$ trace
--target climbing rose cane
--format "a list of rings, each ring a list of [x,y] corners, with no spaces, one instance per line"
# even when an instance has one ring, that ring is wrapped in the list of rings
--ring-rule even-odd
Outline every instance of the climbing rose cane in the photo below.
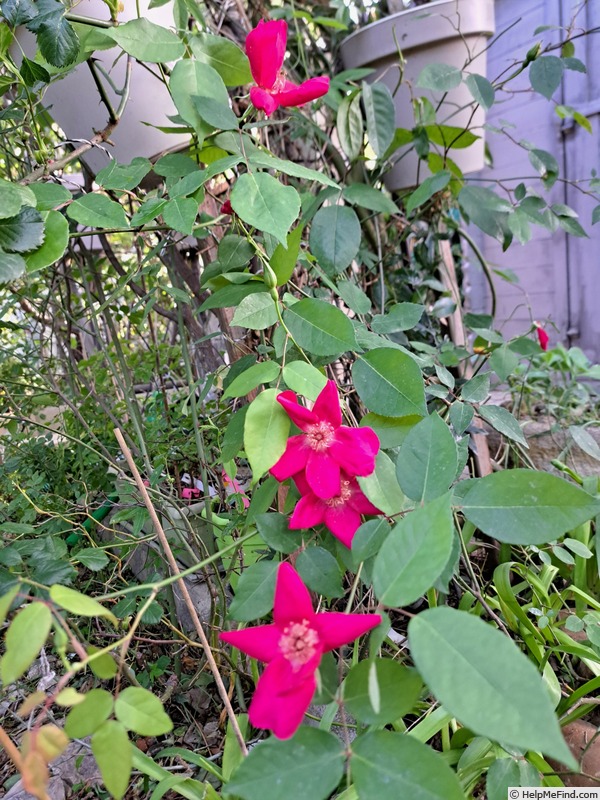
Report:
[[[262,21],[248,35],[246,41],[246,52],[249,59],[252,75],[256,84],[250,91],[250,99],[255,107],[264,111],[268,117],[280,106],[287,107],[299,106],[325,95],[329,89],[329,78],[325,76],[312,78],[298,85],[286,80],[282,66],[285,54],[287,38],[287,24],[284,20],[272,21]]]
[[[290,738],[299,727],[316,689],[315,674],[323,654],[353,641],[381,623],[382,617],[377,614],[314,613],[308,590],[289,563],[279,565],[276,584],[273,616],[274,624],[221,633],[220,638],[252,657],[268,663],[258,682],[249,710],[249,720],[254,727],[269,729],[280,739]]]
[[[308,528],[323,523],[335,537],[339,539],[346,547],[350,547],[355,533],[361,523],[361,514],[368,514],[378,515],[382,513],[368,499],[361,490],[356,480],[346,475],[341,471],[341,491],[339,495],[326,500],[320,498],[311,491],[303,474],[299,473],[293,478],[302,496],[295,508],[290,520],[289,527],[293,529]]]

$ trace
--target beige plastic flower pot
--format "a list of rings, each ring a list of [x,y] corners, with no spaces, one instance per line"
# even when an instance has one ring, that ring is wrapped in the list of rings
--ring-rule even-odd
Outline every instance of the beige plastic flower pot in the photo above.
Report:
[[[463,127],[467,127],[481,137],[468,148],[451,150],[450,155],[464,173],[480,170],[484,165],[484,151],[483,126],[485,122],[485,110],[479,106],[473,116],[473,98],[464,82],[446,94],[422,89],[415,86],[416,79],[426,66],[433,63],[443,63],[462,69],[468,61],[467,73],[486,74],[486,42],[494,32],[494,0],[439,0],[428,4],[393,14],[358,31],[347,38],[341,45],[342,61],[346,69],[370,67],[375,72],[366,79],[371,82],[383,81],[393,93],[399,80],[398,46],[406,60],[403,82],[394,97],[396,108],[396,126],[411,129],[415,126],[409,83],[413,88],[414,96],[426,96],[436,105],[445,97],[437,114],[437,123]],[[403,147],[394,157],[396,165],[386,174],[385,183],[391,191],[414,186],[430,173],[414,152]]]
[[[110,137],[110,142],[103,145],[106,149],[94,148],[83,156],[86,165],[95,173],[108,164],[111,156],[121,163],[128,163],[136,156],[154,157],[166,151],[181,149],[190,141],[190,135],[165,133],[157,128],[174,126],[168,117],[178,113],[163,82],[158,78],[159,68],[155,64],[142,65],[133,60],[128,100],[122,117]],[[44,104],[50,109],[50,113],[70,140],[89,140],[95,132],[104,129],[108,122],[108,113],[101,100],[88,65],[83,62],[63,78],[52,83],[44,95]],[[125,85],[126,59],[116,46],[108,50],[97,50],[94,57],[99,68],[108,74],[111,82],[100,76],[113,109],[118,107],[121,99],[118,91]],[[162,27],[174,28],[172,3],[150,9],[148,0],[140,0],[140,15]],[[109,21],[110,15],[107,6],[102,0],[80,0],[74,9],[78,16]],[[19,41],[26,53],[32,57],[35,52],[35,39],[27,30],[20,29]],[[135,0],[124,0],[124,11],[119,14],[119,22],[125,22],[137,17]]]

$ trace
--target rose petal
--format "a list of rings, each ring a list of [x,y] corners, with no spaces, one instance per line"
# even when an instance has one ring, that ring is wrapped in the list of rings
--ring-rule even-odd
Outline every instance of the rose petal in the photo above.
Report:
[[[346,547],[350,548],[353,537],[356,531],[361,524],[361,517],[358,511],[348,503],[342,506],[327,508],[325,512],[324,521],[326,526]]]
[[[376,433],[370,427],[358,428],[352,428],[342,425],[335,433],[335,438],[329,450],[331,454],[349,476],[363,476],[371,475],[375,468],[375,459],[380,447],[379,440]]]
[[[333,381],[329,380],[315,401],[312,411],[320,420],[324,420],[332,424],[335,429],[339,428],[341,424],[342,418],[338,391],[336,385]]]
[[[280,739],[290,738],[299,727],[314,695],[316,684],[314,673],[301,680],[294,674],[288,662],[282,658],[278,658],[268,665],[259,680],[249,710],[249,720],[254,727],[269,729]],[[281,684],[289,683],[290,679],[294,681],[294,688],[288,692],[280,693]]]
[[[339,495],[341,487],[340,478],[340,467],[336,460],[331,457],[327,451],[323,452],[309,450],[306,465],[306,478],[309,485],[313,492],[319,497],[325,500]]]
[[[294,530],[310,528],[322,523],[325,519],[326,505],[311,492],[299,500],[290,519],[289,528]]]
[[[221,640],[230,644],[253,658],[266,662],[270,661],[276,657],[279,651],[278,644],[281,636],[281,632],[276,626],[272,625],[263,625],[236,631],[231,631],[223,632],[218,636]]]
[[[348,503],[357,510],[360,514],[373,515],[378,515],[382,513],[381,510],[374,506],[360,489],[357,483],[353,491],[352,495]]]
[[[278,481],[284,481],[304,469],[306,465],[307,460],[310,450],[306,447],[305,438],[303,435],[289,437],[285,452],[271,469],[270,472]]]
[[[285,562],[279,565],[276,582],[273,617],[276,625],[281,629],[291,622],[306,620],[310,621],[314,615],[310,593],[299,576],[289,563]]]
[[[250,91],[250,99],[256,109],[264,110],[267,116],[269,116],[279,107],[279,103],[273,95],[267,91],[259,87],[252,87]]]
[[[312,624],[319,633],[323,652],[329,651],[351,642],[379,625],[383,618],[378,614],[350,614],[330,612],[324,612],[315,615]]]
[[[302,496],[312,492],[309,486],[304,472],[299,472],[294,475],[293,479],[299,491]]]
[[[269,21],[261,20],[256,27],[247,36],[245,45],[252,75],[257,85],[264,89],[271,89],[275,83],[284,60],[287,38],[287,23],[283,20]]]
[[[329,91],[329,77],[325,76],[320,76],[308,80],[297,86],[287,82],[283,91],[274,93],[279,105],[286,107],[294,107],[299,106],[323,96]]]
[[[290,391],[286,391],[280,393],[276,398],[291,419],[300,429],[304,431],[308,425],[312,425],[318,422],[318,417],[311,411],[298,403],[296,395]]]

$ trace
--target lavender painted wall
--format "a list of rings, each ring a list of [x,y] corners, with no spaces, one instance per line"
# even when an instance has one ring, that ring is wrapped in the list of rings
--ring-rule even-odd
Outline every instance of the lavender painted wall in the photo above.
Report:
[[[600,362],[600,236],[600,224],[591,229],[591,213],[595,203],[582,192],[558,181],[550,192],[551,202],[569,204],[577,213],[591,238],[583,239],[534,227],[532,240],[525,245],[514,243],[505,254],[497,242],[477,236],[484,255],[493,268],[513,271],[519,278],[519,284],[509,284],[498,278],[496,284],[498,298],[497,319],[499,326],[508,337],[529,329],[532,318],[551,322],[547,327],[553,343],[582,346],[590,358]],[[588,75],[567,71],[564,87],[556,92],[555,102],[575,106],[590,118],[594,131],[591,135],[578,125],[562,124],[554,110],[556,104],[525,89],[530,85],[525,74],[511,85],[516,91],[498,94],[498,101],[488,113],[488,124],[499,127],[506,121],[516,126],[507,130],[516,141],[525,139],[552,153],[559,162],[561,173],[569,178],[589,178],[592,168],[600,166],[600,34],[576,39],[576,56],[587,64]],[[582,5],[579,0],[496,0],[495,7],[497,35],[488,54],[488,78],[494,79],[510,68],[515,59],[522,59],[534,41],[533,32],[540,25],[568,25],[573,9],[580,7],[575,27],[587,30],[600,25],[600,1]],[[506,187],[519,183],[508,178],[520,178],[526,185],[539,186],[526,151],[501,134],[489,132],[485,135],[494,160],[494,168],[482,171],[477,177],[483,186],[490,179],[506,179]],[[471,288],[469,300],[472,310],[484,312],[490,310],[490,293],[474,260],[470,275]],[[544,32],[543,37],[558,36],[558,32]]]

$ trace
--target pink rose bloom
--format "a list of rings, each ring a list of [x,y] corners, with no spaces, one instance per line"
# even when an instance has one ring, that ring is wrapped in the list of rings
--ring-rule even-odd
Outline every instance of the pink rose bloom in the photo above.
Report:
[[[348,477],[371,475],[375,468],[375,458],[381,445],[374,430],[368,427],[352,428],[341,424],[342,418],[337,388],[333,381],[328,381],[316,400],[312,410],[300,405],[295,394],[290,391],[281,392],[277,398],[295,424],[301,429],[303,433],[289,438],[285,452],[269,472],[278,480],[283,481],[305,470],[308,486],[317,497],[326,500],[341,495],[341,468]]]
[[[549,335],[541,325],[540,323],[534,321],[534,326],[535,326],[539,343],[542,350],[547,351],[549,343]]]
[[[249,720],[254,727],[269,729],[280,739],[290,738],[296,732],[313,697],[316,687],[315,673],[319,666],[323,654],[353,641],[381,623],[382,619],[379,614],[351,614],[327,612],[315,613],[308,590],[290,564],[282,563],[278,568],[273,615],[274,623],[220,634],[220,639],[232,645],[252,657],[268,663],[259,680],[249,709]]]
[[[250,64],[252,75],[256,84],[250,91],[250,99],[256,108],[264,111],[268,117],[279,107],[296,107],[325,95],[329,89],[329,77],[324,76],[312,78],[298,85],[286,80],[282,67],[286,49],[287,37],[287,24],[284,20],[268,21],[261,20],[256,28],[249,33],[246,39],[246,51]]]
[[[361,490],[356,479],[346,476],[342,471],[341,476],[341,489],[340,494],[324,501],[311,491],[303,474],[300,473],[293,478],[302,496],[295,508],[290,520],[289,529],[300,529],[309,528],[319,524],[324,524],[334,536],[340,540],[349,549],[355,533],[362,521],[361,514],[376,515],[383,513],[368,500]]]

